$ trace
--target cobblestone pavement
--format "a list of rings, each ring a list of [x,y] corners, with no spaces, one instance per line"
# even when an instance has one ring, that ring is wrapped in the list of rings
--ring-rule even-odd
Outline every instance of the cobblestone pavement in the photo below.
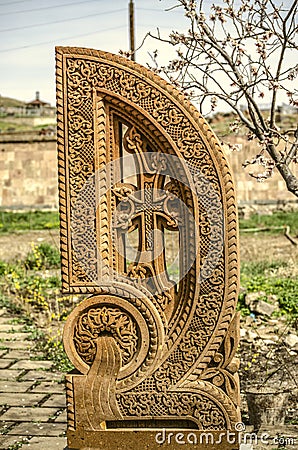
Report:
[[[4,308],[0,310],[0,450],[16,450],[20,448],[24,450],[67,450],[67,444],[65,435],[66,427],[66,412],[63,374],[52,370],[52,361],[45,361],[42,354],[35,349],[35,341],[29,339],[31,332],[23,332],[24,325],[16,323],[19,316],[14,316]],[[287,450],[297,448],[298,436],[297,426],[291,426],[276,429],[260,430],[259,435],[264,433],[271,438],[265,446],[253,444],[253,450],[277,449],[277,445],[272,445],[272,438],[281,435],[283,440],[287,439]],[[243,445],[240,450],[252,450],[251,445]],[[252,429],[247,429],[248,433],[252,433]]]
[[[65,395],[64,391],[63,374],[52,370],[52,362],[43,360],[42,355],[35,350],[35,340],[29,340],[30,333],[23,333],[23,325],[14,323],[12,314],[7,312],[5,308],[0,310],[0,428],[1,432],[0,439],[0,450],[26,449],[31,450],[61,450],[66,448],[66,440],[65,436],[66,424]]]

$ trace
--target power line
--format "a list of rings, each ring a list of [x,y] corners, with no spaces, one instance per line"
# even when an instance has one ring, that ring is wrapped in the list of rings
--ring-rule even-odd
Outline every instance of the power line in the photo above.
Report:
[[[13,14],[18,14],[23,13],[32,12],[50,9],[54,9],[67,6],[71,6],[76,5],[98,1],[104,1],[102,0],[84,0],[86,1],[74,2],[65,4],[61,4],[54,6],[50,6],[38,8],[31,9],[18,11],[6,12],[0,13],[0,16]],[[2,6],[1,3],[0,6]]]
[[[0,3],[0,6],[8,6],[6,5],[10,6],[12,4],[26,3],[28,0],[18,0],[20,1],[16,1],[7,3]]]
[[[168,13],[169,11],[162,9],[157,9],[141,7],[136,7],[137,11],[149,11],[157,13]],[[181,9],[179,12],[178,10],[179,9],[171,11],[172,12],[177,12],[177,11],[181,14]]]
[[[123,25],[121,26],[113,27],[106,29],[98,30],[94,32],[75,35],[59,39],[59,42],[79,37],[83,37],[96,34],[99,34],[104,32],[113,31],[117,29],[123,29],[127,27]],[[44,41],[46,42],[42,42],[34,44],[33,44],[17,47],[6,49],[1,49],[0,52],[1,53],[19,50],[45,45],[49,44],[53,44],[57,41]]]
[[[72,18],[69,18],[61,20],[49,22],[47,22],[39,24],[27,25],[20,27],[5,29],[0,30],[0,33],[4,32],[8,32],[22,30],[30,28],[39,27],[49,25],[66,22],[78,20],[91,17],[116,13],[126,11],[124,8],[112,11],[108,11],[94,14],[89,14],[89,15]]]

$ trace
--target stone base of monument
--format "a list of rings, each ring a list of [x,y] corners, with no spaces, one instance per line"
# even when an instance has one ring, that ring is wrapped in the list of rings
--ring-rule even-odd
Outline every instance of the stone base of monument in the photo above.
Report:
[[[69,450],[158,450],[162,449],[169,450],[174,450],[180,448],[187,450],[238,450],[242,448],[239,443],[241,440],[238,434],[234,433],[229,434],[225,431],[208,431],[173,429],[168,429],[158,430],[160,429],[144,430],[140,429],[128,430],[121,429],[100,431],[87,431],[82,429],[74,431],[69,430],[67,433]]]
[[[68,420],[68,450],[154,450],[163,449],[174,450],[182,448],[186,450],[240,450],[241,434],[235,428],[231,430],[224,429],[218,430],[193,428],[194,422],[189,416],[163,417],[141,417],[116,418],[104,416],[103,412],[104,406],[100,408],[96,406],[96,396],[91,398],[88,389],[88,375],[84,376],[74,372],[66,375],[67,412]],[[105,405],[109,406],[111,402],[107,400]]]

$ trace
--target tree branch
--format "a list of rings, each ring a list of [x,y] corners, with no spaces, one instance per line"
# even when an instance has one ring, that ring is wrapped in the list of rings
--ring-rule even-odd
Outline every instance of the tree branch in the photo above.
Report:
[[[298,197],[298,181],[290,167],[291,162],[298,162],[298,129],[294,133],[287,129],[279,130],[276,125],[276,110],[279,93],[283,92],[288,95],[290,105],[298,105],[297,89],[289,87],[298,74],[298,66],[291,67],[288,56],[295,61],[293,52],[298,49],[295,39],[295,15],[298,0],[290,0],[285,4],[280,0],[236,0],[218,0],[211,10],[211,15],[204,0],[199,0],[197,7],[193,0],[178,0],[176,7],[181,6],[190,22],[188,33],[172,32],[168,39],[149,33],[150,37],[173,46],[179,45],[176,58],[166,67],[156,68],[186,92],[194,91],[193,98],[196,98],[202,112],[208,102],[212,112],[216,104],[216,99],[224,101],[235,114],[248,131],[248,139],[256,138],[261,148],[260,152],[250,163],[259,163],[266,168],[261,178],[268,178],[275,167],[286,183],[288,190]],[[270,97],[269,118],[261,109],[259,104],[260,98]],[[241,107],[241,102],[245,103],[246,111]]]

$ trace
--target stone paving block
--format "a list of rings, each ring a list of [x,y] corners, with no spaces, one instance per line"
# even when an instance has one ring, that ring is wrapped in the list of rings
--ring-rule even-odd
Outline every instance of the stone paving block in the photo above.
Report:
[[[25,342],[19,341],[8,341],[10,340],[2,341],[0,339],[0,349],[29,349],[34,347],[35,343],[30,341],[23,341]]]
[[[17,331],[21,331],[24,327],[24,325],[22,324],[11,324],[7,323],[1,324],[0,322],[0,338],[1,340],[1,335],[4,333],[14,334]],[[9,333],[9,332],[13,332],[14,333]]]
[[[0,392],[6,392],[4,393],[11,392],[25,392],[33,385],[33,381],[8,381],[0,380]]]
[[[30,370],[29,372],[25,374],[22,378],[22,380],[30,380],[34,381],[39,380],[49,380],[47,381],[55,380],[60,381],[63,375],[60,373],[51,372],[42,370],[38,371],[39,370]]]
[[[29,422],[23,422],[18,424],[14,427],[8,432],[9,435],[30,436],[61,436],[66,432],[66,428],[65,424],[61,423],[38,423],[40,424]]]
[[[9,368],[14,369],[33,370],[45,369],[48,369],[52,367],[54,362],[50,361],[32,360],[19,360],[21,361],[17,361],[14,365]]]
[[[0,358],[6,357],[5,356],[7,353],[7,349],[2,349],[4,350],[0,350]]]
[[[66,396],[62,394],[54,394],[50,396],[50,397],[47,401],[43,403],[43,406],[50,407],[58,407],[62,408],[63,406],[65,409],[66,405]]]
[[[57,381],[45,382],[47,381],[42,381],[41,383],[35,386],[32,390],[32,392],[50,393],[54,393],[56,394],[65,392],[65,387],[64,383],[58,383]]]
[[[4,315],[0,317],[0,324],[7,324],[11,323],[12,319],[12,318],[8,316],[4,316]]]
[[[1,340],[5,341],[8,340],[8,341],[12,340],[13,341],[23,341],[28,340],[28,339],[30,335],[29,333],[19,333],[21,332],[12,333],[2,332],[4,333],[0,333],[0,345],[2,344]]]
[[[15,445],[20,442],[22,442],[23,438],[18,436],[6,435],[0,437],[0,449],[3,450],[8,450],[9,447]],[[30,449],[31,450],[29,446],[28,450]]]
[[[66,423],[67,421],[67,414],[66,409],[62,411],[55,419],[55,423]]]
[[[9,393],[5,392],[7,393],[0,393],[0,404],[4,405],[13,406],[34,406],[36,405],[44,399],[45,395],[46,394],[28,392],[26,393]],[[55,405],[47,405],[50,406],[57,406]]]
[[[23,371],[21,370],[17,370],[4,369],[0,370],[0,379],[5,380],[17,380],[15,379],[23,373]]]
[[[31,407],[10,407],[3,415],[2,413],[1,419],[4,420],[20,422],[27,421],[42,422],[46,422],[56,414],[59,408],[32,407]]]
[[[0,316],[4,316],[7,312],[8,311],[4,308],[1,308],[0,311]]]
[[[4,358],[9,358],[17,360],[29,359],[28,360],[32,357],[41,357],[43,356],[42,353],[38,352],[33,352],[28,349],[20,350],[16,350],[10,349],[12,350],[5,350],[6,354],[2,356]],[[1,356],[1,352],[0,355]]]
[[[6,358],[8,359],[0,359],[0,369],[5,369],[9,367],[10,366],[15,363],[15,359],[10,359]]]
[[[62,437],[33,437],[29,442],[27,445],[22,446],[22,449],[35,450],[47,449],[48,450],[64,450],[66,447],[67,442],[66,438]]]
[[[2,421],[0,419],[0,435],[6,434],[8,429],[10,429],[10,427],[11,427],[16,423],[14,422],[10,422],[6,421],[8,422]]]

